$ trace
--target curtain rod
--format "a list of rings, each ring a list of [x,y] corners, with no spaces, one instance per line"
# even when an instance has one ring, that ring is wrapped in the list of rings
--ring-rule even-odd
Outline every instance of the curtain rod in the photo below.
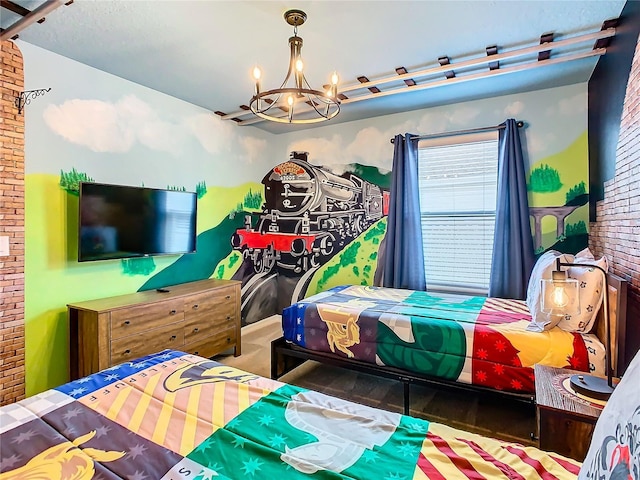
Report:
[[[480,127],[478,128],[462,130],[450,132],[445,132],[433,134],[411,136],[411,139],[418,139],[416,140],[438,138],[448,136],[452,136],[464,134],[476,133],[494,130],[500,130],[505,128],[505,125],[495,125],[497,126]],[[524,125],[524,121],[517,121],[516,124],[521,129]],[[395,139],[391,137],[390,141],[393,145]]]

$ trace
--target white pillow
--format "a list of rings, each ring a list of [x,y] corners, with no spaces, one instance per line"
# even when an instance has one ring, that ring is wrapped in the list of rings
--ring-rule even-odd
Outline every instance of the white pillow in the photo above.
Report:
[[[579,472],[578,480],[608,479],[640,480],[640,457],[638,450],[640,443],[640,392],[640,352],[636,354],[621,381],[615,389],[598,419],[595,428],[587,455]]]
[[[546,279],[551,279],[552,273],[556,266],[556,259],[559,257],[561,262],[568,263],[573,263],[574,257],[569,254],[564,254],[554,250],[549,250],[542,254],[536,262],[531,274],[528,285],[526,302],[532,317],[531,323],[527,326],[527,330],[531,331],[540,332],[551,329],[557,325],[563,317],[556,315],[550,315],[541,311],[541,305],[542,293],[541,280]]]
[[[567,277],[578,280],[579,284],[580,313],[575,315],[567,315],[561,318],[557,325],[560,328],[569,332],[587,333],[591,331],[603,300],[604,284],[602,273],[595,268],[579,267],[569,267]],[[606,272],[608,269],[608,262],[605,256],[596,260],[589,250],[585,249],[577,254],[573,262],[579,264],[590,264],[599,266]]]

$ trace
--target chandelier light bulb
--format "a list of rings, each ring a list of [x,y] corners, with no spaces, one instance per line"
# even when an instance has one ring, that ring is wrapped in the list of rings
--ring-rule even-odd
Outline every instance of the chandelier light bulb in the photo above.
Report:
[[[339,80],[339,78],[336,72],[334,72],[331,78],[331,81],[332,85],[337,85]]]
[[[259,80],[261,77],[261,70],[256,65],[253,70],[253,76],[255,80]]]
[[[293,96],[291,95],[289,95],[287,99],[287,102],[289,106],[292,106],[294,102]]]
[[[302,72],[304,67],[303,62],[301,59],[297,59],[297,60],[295,63],[296,70],[299,72]]]

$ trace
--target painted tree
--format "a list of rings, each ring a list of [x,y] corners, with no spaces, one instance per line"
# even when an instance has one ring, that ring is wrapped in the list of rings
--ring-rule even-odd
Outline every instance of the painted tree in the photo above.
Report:
[[[68,172],[61,170],[60,175],[60,179],[59,184],[64,190],[73,195],[78,196],[79,194],[79,184],[82,182],[94,182],[94,179],[90,177],[85,173],[79,172],[73,167],[72,170]]]
[[[559,173],[557,170],[545,164],[543,164],[531,171],[529,182],[529,190],[533,192],[546,193],[558,191],[562,186]]]
[[[584,181],[581,181],[581,182],[570,189],[566,194],[566,203],[568,203],[572,200],[580,196],[581,195],[585,195],[586,193],[586,186]]]

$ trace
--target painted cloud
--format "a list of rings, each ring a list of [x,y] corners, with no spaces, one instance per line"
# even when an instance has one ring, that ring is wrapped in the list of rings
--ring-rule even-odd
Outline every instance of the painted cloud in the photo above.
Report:
[[[242,151],[237,154],[238,159],[249,163],[257,159],[266,146],[265,141],[251,137],[244,137],[239,141],[233,124],[221,121],[210,114],[203,113],[181,118],[166,119],[147,103],[133,95],[128,95],[113,103],[94,99],[90,100],[72,99],[58,105],[48,105],[43,113],[44,121],[50,129],[71,143],[84,146],[95,152],[106,153],[124,153],[130,151],[137,143],[155,151],[166,152],[178,156],[183,153],[185,144],[189,139],[194,140],[208,153],[213,155],[230,154],[240,147]]]

